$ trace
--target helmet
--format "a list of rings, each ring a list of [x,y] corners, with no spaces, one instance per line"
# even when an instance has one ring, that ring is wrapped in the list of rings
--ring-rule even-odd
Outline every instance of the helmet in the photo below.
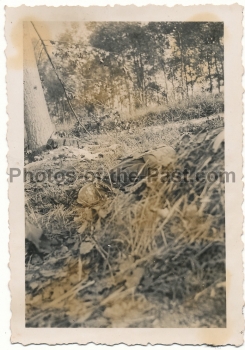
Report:
[[[86,183],[79,191],[77,201],[78,203],[83,205],[85,207],[90,207],[100,202],[103,197],[99,190],[97,188],[95,184],[91,183]]]

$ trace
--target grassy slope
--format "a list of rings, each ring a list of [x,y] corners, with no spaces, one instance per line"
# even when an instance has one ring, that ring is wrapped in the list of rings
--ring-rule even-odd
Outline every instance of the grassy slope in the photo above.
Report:
[[[50,238],[57,241],[51,253],[42,259],[36,254],[28,257],[26,277],[27,326],[94,327],[225,327],[224,258],[224,216],[222,200],[224,196],[223,187],[219,185],[204,189],[200,192],[200,188],[180,188],[175,184],[168,185],[156,182],[141,192],[142,197],[140,201],[135,201],[135,194],[113,193],[104,204],[94,209],[83,208],[76,203],[77,194],[84,182],[81,174],[84,169],[95,171],[102,166],[108,169],[117,163],[117,157],[139,150],[147,149],[162,143],[175,145],[183,132],[197,131],[207,126],[207,122],[202,120],[201,125],[193,127],[196,122],[180,123],[168,123],[163,126],[138,127],[132,135],[126,131],[92,136],[88,149],[92,152],[100,152],[104,154],[103,158],[92,161],[85,161],[80,157],[66,157],[66,150],[60,149],[46,156],[46,161],[40,164],[36,169],[76,170],[77,178],[72,184],[66,181],[59,185],[55,182],[44,184],[32,183],[26,184],[26,209],[33,221],[39,223]],[[187,148],[183,147],[180,152],[180,162],[187,159],[200,166],[212,154],[210,168],[223,167],[223,153],[222,149],[217,153],[207,152],[207,148],[213,141],[215,134],[211,140],[203,140],[198,154],[192,154],[192,150],[197,148],[195,142]],[[79,248],[88,246],[88,254],[80,257]],[[160,210],[167,208],[167,218]],[[110,144],[118,145],[108,152]],[[190,198],[190,191],[194,190],[194,197]],[[88,224],[81,230],[84,222]],[[57,155],[62,162],[56,161]],[[213,213],[213,206],[218,208]],[[78,290],[85,285],[84,290]]]

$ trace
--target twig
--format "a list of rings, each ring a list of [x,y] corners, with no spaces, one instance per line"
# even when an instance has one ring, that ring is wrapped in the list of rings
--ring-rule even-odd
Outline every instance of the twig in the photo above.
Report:
[[[40,51],[37,63],[37,65],[38,67],[41,59],[41,57],[43,50],[43,46]]]
[[[107,167],[106,168],[106,172],[107,172],[110,183],[111,187],[111,191],[114,192],[112,183],[111,179],[110,174]]]
[[[223,278],[218,278],[215,282],[210,285],[198,293],[196,293],[196,295],[194,297],[194,301],[198,301],[199,298],[207,291],[213,287],[217,284],[219,283],[219,281]]]
[[[139,171],[134,181],[135,184],[136,180],[138,180],[139,177],[145,167],[146,167],[147,163],[149,163],[147,159],[146,164],[145,162]]]
[[[91,239],[92,239],[96,247],[96,248],[102,257],[106,262],[109,268],[110,272],[112,278],[114,278],[112,268],[110,264],[107,256],[109,254],[101,247],[100,246],[94,237],[91,234]]]

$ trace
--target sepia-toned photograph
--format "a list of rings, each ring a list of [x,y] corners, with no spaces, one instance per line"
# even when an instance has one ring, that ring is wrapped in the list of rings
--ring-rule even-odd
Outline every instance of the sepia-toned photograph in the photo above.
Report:
[[[67,344],[186,345],[241,345],[244,338],[242,252],[242,189],[242,78],[241,49],[243,8],[239,5],[219,6],[123,6],[114,7],[44,6],[6,8],[5,35],[6,39],[8,115],[8,131],[9,225],[10,229],[9,256],[11,307],[11,342],[22,344]]]
[[[234,174],[224,172],[224,26],[222,22],[33,22],[23,22],[25,158],[25,239],[26,327],[86,327],[105,328],[110,327],[157,328],[202,327],[207,328],[226,327],[225,215],[225,181],[234,181]]]

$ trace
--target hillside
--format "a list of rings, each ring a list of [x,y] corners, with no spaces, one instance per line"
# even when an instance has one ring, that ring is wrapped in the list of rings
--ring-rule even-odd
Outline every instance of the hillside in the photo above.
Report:
[[[28,220],[43,230],[38,249],[30,241],[26,241],[26,327],[225,327],[226,322],[225,297],[225,240],[224,211],[224,181],[197,181],[194,174],[198,171],[222,173],[224,169],[224,144],[221,131],[223,127],[223,114],[207,118],[170,122],[160,125],[137,127],[132,134],[125,130],[86,135],[86,139],[79,138],[79,147],[71,145],[43,151],[34,162],[26,163],[26,170],[32,173],[26,176],[25,190],[26,196],[26,213]],[[155,147],[163,143],[173,146],[177,153],[177,161],[172,171],[188,169],[190,173],[189,181],[163,181],[161,172],[152,182],[144,180],[122,191],[91,175],[98,173],[105,175],[127,155]],[[80,205],[77,200],[80,189],[89,185],[87,195],[88,205]],[[51,174],[44,182],[41,172]],[[72,172],[75,176],[68,176],[68,172]],[[189,135],[186,143],[184,135]]]

